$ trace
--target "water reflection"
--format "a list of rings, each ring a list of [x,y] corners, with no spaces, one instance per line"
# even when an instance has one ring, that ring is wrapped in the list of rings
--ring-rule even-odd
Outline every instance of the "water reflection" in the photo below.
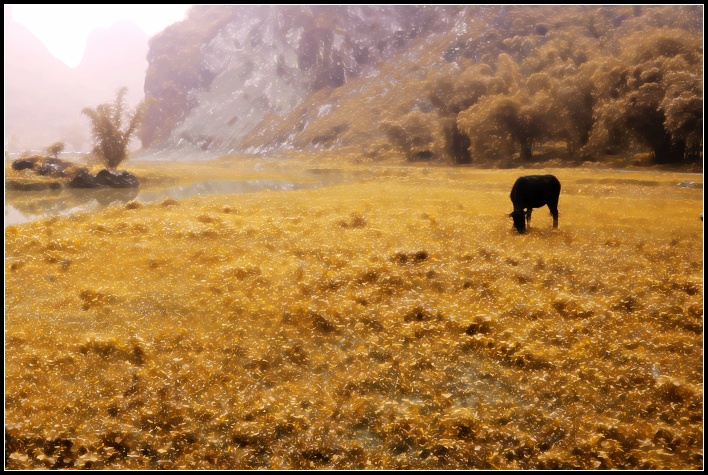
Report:
[[[177,199],[189,198],[195,196],[236,193],[245,193],[259,191],[266,189],[273,190],[291,190],[316,186],[321,186],[321,183],[297,183],[272,180],[226,181],[215,180],[211,180],[183,186],[175,187],[167,190],[163,190],[152,192],[141,192],[137,199],[142,202],[152,202],[169,197]]]
[[[5,202],[5,226],[28,222],[60,215],[69,215],[78,211],[96,211],[111,205],[125,203],[135,200],[145,203],[160,201],[169,198],[180,199],[217,194],[246,193],[264,190],[282,191],[312,188],[337,184],[348,180],[342,173],[320,173],[309,171],[303,182],[270,179],[266,180],[245,180],[241,181],[223,180],[211,180],[159,190],[143,191],[139,189],[66,189],[35,192],[6,191]],[[314,181],[309,177],[316,175]]]
[[[5,219],[5,226],[16,224],[62,215],[68,215],[78,211],[94,211],[115,204],[126,203],[138,197],[139,193],[138,189],[114,189],[110,188],[92,189],[77,189],[69,188],[65,189],[37,192],[30,192],[10,191],[6,192]]]

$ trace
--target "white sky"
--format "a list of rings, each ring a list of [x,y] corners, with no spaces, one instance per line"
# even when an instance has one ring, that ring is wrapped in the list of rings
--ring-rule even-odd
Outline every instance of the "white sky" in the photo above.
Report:
[[[10,5],[13,19],[27,28],[42,41],[53,55],[71,67],[76,67],[82,58],[89,33],[95,28],[111,26],[119,20],[124,19],[132,20],[151,37],[171,24],[184,19],[186,11],[191,5],[75,5]]]

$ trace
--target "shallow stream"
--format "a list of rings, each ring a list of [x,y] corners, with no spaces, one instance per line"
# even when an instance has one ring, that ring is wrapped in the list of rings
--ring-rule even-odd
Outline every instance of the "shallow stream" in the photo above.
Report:
[[[288,191],[334,185],[350,181],[353,177],[338,170],[311,169],[301,173],[301,179],[293,179],[293,174],[281,179],[219,180],[210,180],[160,189],[122,189],[114,188],[82,189],[66,188],[55,190],[33,191],[6,191],[4,226],[20,224],[61,215],[68,215],[81,211],[98,211],[106,207],[135,200],[144,203],[158,202],[168,198],[180,199],[217,194],[247,193],[265,190]]]

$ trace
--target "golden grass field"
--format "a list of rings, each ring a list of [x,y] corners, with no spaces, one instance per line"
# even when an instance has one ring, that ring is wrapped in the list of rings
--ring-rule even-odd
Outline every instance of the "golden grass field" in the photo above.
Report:
[[[502,170],[439,167],[351,166],[362,174],[357,182],[310,190],[210,196],[145,204],[133,201],[101,211],[5,227],[5,468],[196,469],[698,469],[703,467],[703,270],[702,175],[649,171],[626,172],[584,169]],[[547,208],[535,210],[528,234],[519,236],[511,227],[509,191],[518,175],[552,172],[562,181],[559,229],[553,230]]]

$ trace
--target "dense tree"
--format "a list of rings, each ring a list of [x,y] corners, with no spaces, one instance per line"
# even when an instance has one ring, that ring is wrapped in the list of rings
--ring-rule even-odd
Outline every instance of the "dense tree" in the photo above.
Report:
[[[674,143],[684,143],[686,147],[685,155],[688,160],[698,160],[702,158],[703,133],[703,76],[700,71],[693,67],[672,65],[665,77],[666,91],[660,105],[665,114],[665,127]]]
[[[88,107],[83,109],[82,113],[88,116],[91,122],[92,132],[95,144],[93,153],[107,168],[114,169],[127,158],[129,142],[142,120],[146,103],[142,102],[132,111],[127,110],[127,104],[125,98],[128,88],[122,87],[116,93],[116,97],[113,103],[104,103],[92,108]]]
[[[492,92],[499,93],[502,87],[501,81],[494,77],[491,67],[485,64],[467,65],[467,61],[462,61],[462,65],[455,63],[446,67],[430,85],[428,97],[432,104],[439,110],[442,115],[456,115],[474,104],[483,96]]]
[[[552,132],[551,124],[553,103],[549,95],[550,78],[544,74],[534,74],[525,81],[519,72],[518,67],[508,55],[501,54],[497,67],[497,77],[506,85],[504,93],[485,95],[474,105],[458,115],[458,128],[470,137],[473,150],[482,155],[488,155],[490,150],[497,149],[507,153],[518,149],[521,160],[531,160],[533,156],[533,146]]]
[[[457,121],[457,116],[446,118],[441,120],[442,132],[444,147],[444,154],[455,164],[468,164],[473,162],[473,157],[470,150],[471,142],[470,137],[460,131]]]
[[[656,163],[678,163],[687,158],[687,147],[694,149],[702,142],[702,88],[696,75],[702,75],[702,42],[686,31],[673,29],[661,29],[650,32],[638,32],[622,39],[623,53],[617,60],[600,68],[593,78],[599,97],[591,145],[597,148],[607,144],[622,145],[632,138],[649,148]]]
[[[436,119],[434,114],[426,114],[416,109],[397,122],[383,121],[382,127],[390,141],[401,150],[409,161],[427,161],[441,158],[442,146],[440,139],[441,134],[440,130],[441,126]]]
[[[591,80],[592,73],[596,70],[598,63],[595,59],[598,48],[597,41],[581,34],[580,30],[576,28],[556,34],[531,54],[524,59],[521,69],[531,81],[531,76],[539,74],[544,75],[548,93],[552,101],[553,114],[549,138],[564,140],[568,153],[572,154],[587,144],[593,123],[594,86]]]
[[[442,137],[444,144],[444,153],[453,163],[462,164],[471,163],[473,159],[470,150],[471,142],[469,136],[460,130],[457,122],[458,114],[475,104],[485,95],[502,92],[505,88],[503,81],[495,77],[491,67],[486,64],[472,64],[464,58],[457,62],[445,66],[433,80],[429,82],[428,100],[437,110],[441,117]]]

